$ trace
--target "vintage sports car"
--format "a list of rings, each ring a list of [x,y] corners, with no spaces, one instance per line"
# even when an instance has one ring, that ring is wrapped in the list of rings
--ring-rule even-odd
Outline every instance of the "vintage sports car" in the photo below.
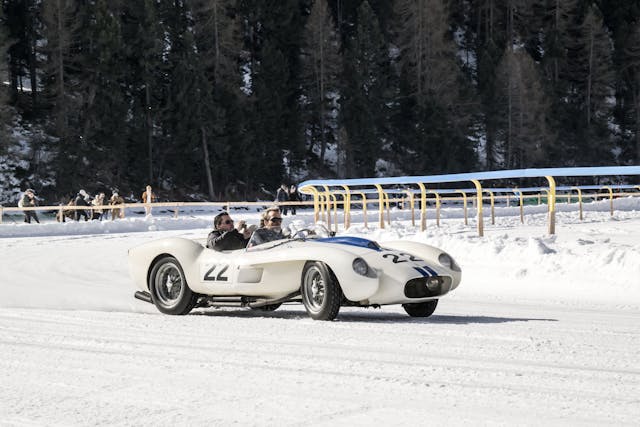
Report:
[[[290,238],[267,243],[247,249],[224,252],[208,249],[200,242],[182,238],[167,238],[147,243],[129,250],[130,273],[139,291],[135,293],[136,298],[152,303],[163,313],[177,315],[188,314],[194,307],[245,307],[269,311],[277,309],[282,303],[295,302],[302,303],[310,317],[317,320],[332,320],[337,316],[341,306],[378,307],[383,305],[400,304],[411,317],[428,317],[433,313],[440,298],[458,286],[461,279],[461,270],[451,256],[439,249],[425,244],[407,241],[386,242],[382,245],[364,238],[341,236],[324,237],[313,230],[305,229],[297,232]]]

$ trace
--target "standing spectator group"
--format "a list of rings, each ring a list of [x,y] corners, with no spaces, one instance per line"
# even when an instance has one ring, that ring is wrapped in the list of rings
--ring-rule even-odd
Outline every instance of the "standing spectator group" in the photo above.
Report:
[[[284,202],[292,201],[290,202],[299,202],[301,199],[300,195],[295,184],[288,187],[284,182],[278,189],[276,193],[276,201],[281,209],[282,215],[286,215],[290,210],[292,215],[295,215],[297,206],[296,204],[288,205]]]

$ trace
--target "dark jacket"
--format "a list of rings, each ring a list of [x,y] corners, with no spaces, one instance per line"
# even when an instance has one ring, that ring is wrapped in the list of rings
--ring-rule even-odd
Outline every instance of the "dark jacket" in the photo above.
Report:
[[[78,206],[89,206],[89,204],[86,200],[82,195],[78,194],[76,197],[75,201],[75,205]]]
[[[242,234],[235,229],[228,231],[218,230],[214,230],[208,235],[207,244],[207,248],[213,249],[218,251],[242,249],[246,247],[249,239],[245,239]]]

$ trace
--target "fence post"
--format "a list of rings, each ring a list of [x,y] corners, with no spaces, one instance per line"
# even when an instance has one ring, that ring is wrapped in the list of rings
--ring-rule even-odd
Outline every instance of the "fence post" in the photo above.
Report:
[[[467,225],[468,225],[468,221],[467,204],[467,197],[466,192],[462,191],[457,191],[462,194],[463,198],[464,219],[464,224]]]
[[[424,185],[424,184],[420,182],[416,184],[419,186],[421,193],[421,231],[427,230],[426,229],[426,209],[427,205],[426,196],[426,189]]]
[[[614,212],[613,205],[613,192],[611,187],[609,186],[604,186],[600,187],[603,189],[607,189],[609,191],[610,207],[610,214],[612,217]]]
[[[470,181],[475,185],[477,197],[476,196],[477,204],[478,226],[478,233],[481,238],[484,234],[483,217],[482,207],[483,203],[482,199],[482,195],[483,191],[480,182],[474,179]]]
[[[384,192],[380,184],[374,184],[378,192],[378,196],[379,218],[379,226],[382,230],[383,229],[385,228],[384,219]]]
[[[345,230],[349,228],[350,227],[351,217],[350,211],[351,205],[351,201],[350,190],[348,186],[346,185],[342,185],[342,186],[345,191],[345,195],[343,198],[344,204],[343,208],[344,214],[344,220]]]
[[[549,183],[548,201],[549,217],[549,234],[555,234],[555,218],[556,186],[555,179],[551,176],[545,176]]]

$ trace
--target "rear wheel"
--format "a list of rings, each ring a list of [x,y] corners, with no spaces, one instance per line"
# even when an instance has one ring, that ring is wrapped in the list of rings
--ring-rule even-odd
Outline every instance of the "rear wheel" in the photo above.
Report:
[[[195,305],[198,297],[188,286],[184,273],[179,263],[174,257],[166,256],[157,261],[154,265],[151,272],[149,280],[149,287],[152,301],[159,311],[166,314],[175,315],[184,315],[189,313]]]
[[[403,304],[402,306],[409,316],[414,317],[427,317],[431,316],[434,312],[438,304],[438,300],[432,300],[427,302],[417,303],[413,303]]]
[[[339,284],[326,265],[321,262],[308,262],[303,269],[301,288],[302,300],[306,310],[310,317],[316,320],[333,320],[337,316],[343,299],[343,295]]]

